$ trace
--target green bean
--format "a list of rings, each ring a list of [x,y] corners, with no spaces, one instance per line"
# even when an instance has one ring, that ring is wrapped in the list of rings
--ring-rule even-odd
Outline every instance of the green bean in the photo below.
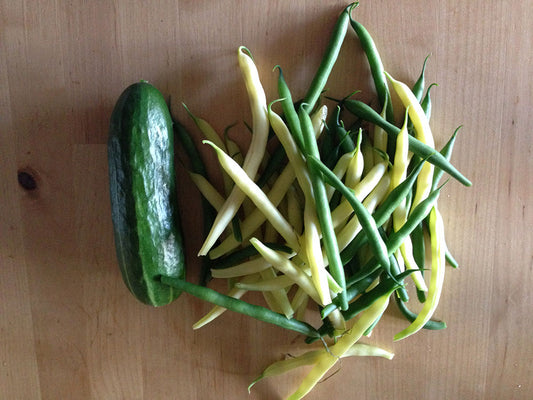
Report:
[[[425,264],[425,244],[423,228],[423,223],[419,223],[411,233],[411,240],[413,244],[413,256],[416,263],[420,269],[420,273],[423,275]],[[420,290],[417,287],[417,297],[422,304],[425,300],[426,296],[425,292]]]
[[[425,71],[427,62],[429,55],[425,59],[423,65],[422,70],[417,80],[411,89],[412,93],[413,93],[420,104],[422,106],[422,98],[424,94],[425,82]],[[408,122],[408,130],[410,135],[414,135],[413,124],[410,119]],[[430,100],[429,95],[429,89],[423,100]],[[427,111],[424,107],[422,107],[429,120],[429,116]],[[429,101],[429,113],[431,108],[431,104]]]
[[[401,271],[397,260],[395,255],[394,254],[389,257],[391,268],[391,273],[395,276],[399,275],[402,271]],[[398,297],[399,297],[404,301],[408,301],[409,297],[406,289],[404,286],[400,286],[397,290]],[[387,238],[385,234],[384,235],[384,231],[381,227],[379,232],[383,232],[382,238],[386,239]],[[410,270],[408,271],[414,272],[414,270]]]
[[[372,216],[376,222],[376,226],[381,226],[388,220],[392,213],[396,208],[407,196],[410,192],[422,167],[424,161],[420,161],[413,169],[404,181],[392,190],[387,197],[374,213]],[[341,253],[341,259],[344,265],[355,256],[355,253],[369,241],[364,231],[360,231],[350,243]]]
[[[404,238],[411,234],[412,230],[420,223],[431,210],[432,207],[437,200],[440,194],[440,188],[437,188],[428,195],[428,197],[416,207],[414,208],[406,222],[399,230],[392,233],[388,238],[387,245],[388,251],[392,253],[398,249]]]
[[[402,286],[398,281],[401,282],[406,276],[415,271],[411,270],[408,270],[395,277],[395,279],[391,279],[387,278],[380,282],[376,287],[369,291],[364,293],[358,298],[350,304],[347,310],[342,312],[343,317],[347,320],[354,318],[355,316],[369,307],[379,298],[385,295],[390,294]]]
[[[334,114],[333,115],[333,127],[331,127],[335,132],[335,133],[338,138],[339,142],[339,146],[342,153],[346,153],[351,152],[355,150],[356,146],[354,142],[349,134],[345,128],[341,120],[340,119],[341,107],[337,106]]]
[[[335,233],[331,219],[331,212],[329,205],[324,183],[323,183],[317,170],[315,164],[308,163],[313,192],[316,204],[316,211],[322,233],[323,243],[328,260],[331,275],[342,290],[339,295],[341,299],[341,309],[347,309],[347,304],[345,291],[346,287],[344,271],[341,263],[339,251]],[[302,105],[299,111],[299,118],[302,129],[306,154],[306,157],[312,156],[319,158],[319,153],[310,117]]]
[[[415,96],[419,102],[422,100],[423,93],[425,85],[425,72],[427,61],[430,55],[427,55],[425,59],[423,65],[423,67],[421,73],[419,77],[413,86],[412,91]]]
[[[373,216],[377,226],[381,226],[387,221],[398,204],[402,202],[410,192],[422,167],[424,161],[422,161],[417,164],[404,181],[391,191],[387,197],[374,213]],[[344,264],[353,258],[356,253],[363,245],[367,243],[368,239],[364,231],[360,231],[350,243],[341,253],[341,259]]]
[[[302,132],[297,112],[294,105],[291,93],[283,75],[281,67],[277,66],[275,67],[279,70],[278,85],[278,95],[279,93],[282,108],[287,125],[291,133],[299,148],[303,150],[304,146]]]
[[[187,129],[175,118],[173,118],[173,127],[177,137],[187,154],[190,161],[193,172],[199,174],[207,179],[207,172],[203,161]],[[204,235],[207,235],[216,216],[216,211],[202,195],[203,225],[203,229]],[[211,261],[207,258],[204,258],[201,263],[201,267],[199,283],[204,286],[210,278]]]
[[[395,299],[399,309],[408,321],[412,322],[417,318],[417,314],[408,309],[404,302],[397,297]],[[423,327],[423,329],[432,330],[441,330],[447,327],[445,322],[433,320],[429,320]]]
[[[363,336],[369,336],[372,331],[378,323],[383,315],[382,313],[367,329],[363,334]]]
[[[457,261],[453,256],[447,247],[446,248],[446,252],[445,257],[447,262],[454,268],[458,268],[459,266],[458,262]]]
[[[319,332],[313,327],[305,322],[294,319],[289,319],[283,315],[270,310],[268,308],[248,303],[242,300],[231,297],[220,293],[212,289],[194,284],[180,279],[163,276],[161,276],[161,282],[167,285],[171,286],[198,298],[211,303],[235,312],[243,314],[258,320],[276,325],[282,328],[289,329],[310,337],[320,337]]]
[[[317,330],[318,334],[319,332],[319,337],[313,336],[308,336],[305,340],[306,343],[309,344],[313,343],[318,340],[326,336],[333,336],[334,332],[334,329],[330,320],[326,318],[327,319],[324,319],[322,324]]]
[[[386,246],[379,234],[375,221],[363,204],[357,199],[352,190],[347,187],[336,177],[334,173],[330,170],[318,159],[310,155],[307,159],[309,163],[318,169],[323,175],[327,182],[344,195],[352,207],[361,225],[362,230],[364,231],[369,239],[369,243],[377,260],[386,271],[390,273],[390,263]]]
[[[418,140],[414,136],[409,136],[409,150],[423,158],[427,158],[427,161],[442,169],[466,186],[471,186],[471,182],[465,177],[444,157],[434,149]],[[346,100],[344,103],[346,109],[355,115],[369,122],[377,125],[383,128],[389,136],[396,138],[401,129],[382,118],[374,109],[362,102],[355,100]]]
[[[407,236],[410,235],[414,228],[422,222],[429,213],[437,200],[441,189],[439,188],[430,193],[427,198],[422,201],[414,208],[406,222],[399,230],[392,233],[386,241],[387,251],[389,256],[393,255]],[[371,274],[380,269],[380,265],[375,258],[371,258],[358,272],[347,278],[346,285],[348,287]]]
[[[346,7],[340,15],[333,30],[327,47],[318,69],[304,98],[303,105],[304,108],[309,114],[314,107],[327,82],[330,74],[339,54],[346,35],[349,24],[349,18],[351,10],[359,4],[357,3],[352,3]]]
[[[440,152],[444,158],[445,157],[448,161],[451,157],[451,156],[458,131],[463,126],[459,126],[454,132],[451,137],[448,141],[443,147]],[[444,172],[441,168],[435,168],[433,177],[432,188],[433,191],[437,187],[442,176]]]
[[[359,39],[368,61],[381,108],[383,108],[387,103],[386,114],[386,120],[393,124],[394,124],[394,115],[390,93],[385,75],[382,61],[376,46],[371,36],[364,26],[352,18],[350,13],[350,21],[351,25]]]
[[[350,303],[353,299],[357,296],[367,290],[370,285],[375,281],[379,275],[379,271],[372,274],[347,288],[347,298]],[[331,312],[338,308],[338,302],[337,298],[334,298],[331,303],[325,306],[321,311],[321,315],[322,319],[326,318]]]
[[[397,282],[393,279],[387,278],[383,280],[374,288],[367,292],[364,292],[377,277],[376,273],[373,274],[349,288],[348,291],[353,292],[353,296],[351,295],[348,297],[350,301],[358,295],[361,294],[355,301],[351,302],[347,310],[342,312],[342,314],[345,320],[349,320],[372,305],[377,299],[384,295],[390,294],[396,290],[403,287],[403,284]],[[324,336],[333,334],[333,329],[326,319],[324,319],[324,324],[317,330]],[[323,309],[321,314],[323,319],[333,310],[335,309],[335,303],[327,306]],[[406,271],[395,276],[395,279],[402,283],[404,279],[414,271]],[[358,290],[354,290],[353,287],[357,287]]]
[[[430,95],[430,91],[433,86],[438,86],[436,83],[432,83],[428,88],[425,95],[420,104],[426,115],[429,120],[431,116],[432,107],[432,104]]]

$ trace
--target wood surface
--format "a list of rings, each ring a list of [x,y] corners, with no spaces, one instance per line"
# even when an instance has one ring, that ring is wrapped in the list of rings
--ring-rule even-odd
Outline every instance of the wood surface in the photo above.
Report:
[[[193,331],[191,325],[211,307],[186,295],[167,307],[155,309],[139,304],[125,289],[116,263],[109,206],[106,145],[109,116],[115,101],[126,86],[141,79],[149,80],[171,99],[173,113],[192,129],[181,103],[185,102],[194,113],[207,119],[220,132],[231,123],[240,122],[230,133],[245,146],[249,138],[242,122],[251,118],[248,103],[237,66],[237,47],[244,44],[253,52],[269,101],[276,98],[274,65],[281,65],[296,98],[303,95],[319,62],[336,18],[346,3],[339,1],[251,1],[221,0],[97,1],[1,0],[0,9],[0,399],[279,399],[295,390],[306,369],[258,383],[248,395],[247,386],[262,369],[285,354],[302,350],[301,339],[289,332],[230,313],[201,330]],[[433,89],[432,129],[439,149],[457,126],[461,126],[452,161],[474,184],[470,189],[450,180],[439,202],[444,217],[449,247],[461,264],[458,270],[447,269],[443,295],[436,315],[448,323],[446,331],[425,331],[395,344],[391,337],[406,325],[392,306],[369,341],[395,352],[394,360],[359,358],[344,360],[335,375],[318,385],[308,399],[533,399],[533,307],[532,104],[533,4],[529,1],[362,1],[353,15],[372,33],[389,73],[412,85],[428,53],[427,81],[440,84]],[[339,97],[361,88],[360,98],[370,101],[375,96],[365,60],[356,36],[350,31],[327,89]],[[188,250],[189,278],[194,279],[198,270],[197,251],[203,240],[198,221],[199,196],[180,166],[180,202]],[[22,172],[35,177],[35,190],[24,190],[16,178]]]

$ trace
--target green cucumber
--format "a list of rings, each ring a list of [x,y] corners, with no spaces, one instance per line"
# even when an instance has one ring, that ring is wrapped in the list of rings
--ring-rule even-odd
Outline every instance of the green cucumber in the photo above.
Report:
[[[143,303],[154,306],[162,306],[168,304],[177,298],[181,292],[161,282],[159,277],[164,276],[183,279],[185,275],[184,254],[182,235],[177,207],[174,161],[173,127],[169,109],[161,93],[153,86],[147,82],[141,81],[126,88],[117,101],[111,116],[108,144],[108,159],[112,218],[117,256],[123,280],[132,294]]]

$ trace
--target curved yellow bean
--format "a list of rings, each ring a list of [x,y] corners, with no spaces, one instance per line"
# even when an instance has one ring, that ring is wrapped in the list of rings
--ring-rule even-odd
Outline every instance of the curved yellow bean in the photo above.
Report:
[[[390,189],[392,190],[400,184],[406,178],[409,161],[408,131],[407,127],[408,119],[408,111],[410,107],[408,106],[406,112],[403,125],[396,139],[396,149],[391,174],[391,182]],[[404,262],[405,267],[416,271],[410,275],[417,288],[422,291],[427,291],[427,286],[416,262],[413,255],[413,248],[410,236],[407,236],[400,247],[400,252]],[[392,217],[394,231],[398,231],[407,221],[408,212],[405,198],[393,212]]]
[[[258,251],[264,259],[276,269],[288,276],[306,292],[316,303],[321,304],[321,300],[316,289],[308,275],[307,275],[300,270],[286,257],[278,252],[267,247],[256,238],[251,238],[250,242]]]
[[[355,196],[361,201],[375,188],[387,170],[387,164],[384,162],[380,162],[373,167],[357,185],[353,188]],[[331,214],[333,226],[336,228],[340,225],[352,214],[353,210],[349,202],[344,198],[339,205],[333,210]]]
[[[431,245],[431,274],[429,287],[426,300],[421,311],[413,322],[406,328],[394,336],[395,341],[403,339],[413,334],[422,329],[426,322],[430,320],[438,304],[442,290],[445,273],[445,246],[443,242],[444,228],[442,218],[437,208],[435,206],[430,213],[429,226]]]
[[[387,294],[377,299],[369,308],[362,312],[360,316],[350,330],[338,339],[337,343],[329,348],[329,352],[323,352],[315,362],[313,367],[309,373],[304,379],[298,388],[292,395],[288,397],[288,400],[297,400],[302,398],[311,391],[314,387],[322,378],[349,349],[360,339],[363,334],[372,324],[376,319],[382,315],[389,303],[389,295]]]
[[[435,147],[432,131],[427,117],[416,97],[412,92],[410,88],[405,84],[392,78],[389,74],[385,72],[395,91],[398,95],[403,105],[408,109],[408,113],[415,130],[415,137],[430,147]],[[411,209],[413,209],[428,196],[431,190],[434,165],[426,162],[421,170],[417,179],[417,186]]]
[[[240,47],[238,53],[238,58],[239,64],[244,80],[249,99],[253,122],[253,133],[251,142],[243,163],[243,169],[249,177],[254,178],[262,161],[265,150],[268,137],[269,127],[267,112],[266,97],[260,81],[257,69],[250,55],[246,52],[244,47]],[[208,235],[199,251],[198,255],[202,256],[206,255],[218,239],[237,212],[245,197],[245,194],[238,187],[234,187],[228,196],[223,206],[218,213]]]
[[[241,189],[243,193],[249,197],[253,202],[265,215],[268,220],[280,234],[291,248],[296,251],[299,249],[299,245],[298,238],[293,228],[274,205],[270,201],[266,195],[236,162],[213,143],[208,141],[203,142],[210,145],[215,149],[219,162],[222,167],[234,181],[237,187]]]

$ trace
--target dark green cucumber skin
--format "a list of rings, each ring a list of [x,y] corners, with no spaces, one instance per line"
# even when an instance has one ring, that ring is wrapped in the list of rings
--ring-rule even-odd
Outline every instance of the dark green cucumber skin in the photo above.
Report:
[[[175,182],[173,134],[171,116],[162,94],[153,86],[145,81],[141,81],[126,88],[119,98],[112,113],[108,143],[108,159],[112,218],[117,256],[119,265],[124,282],[132,294],[143,303],[154,306],[162,306],[170,303],[180,295],[179,291],[160,282],[159,277],[163,275],[183,279],[185,275],[185,261],[181,228],[178,214]]]

